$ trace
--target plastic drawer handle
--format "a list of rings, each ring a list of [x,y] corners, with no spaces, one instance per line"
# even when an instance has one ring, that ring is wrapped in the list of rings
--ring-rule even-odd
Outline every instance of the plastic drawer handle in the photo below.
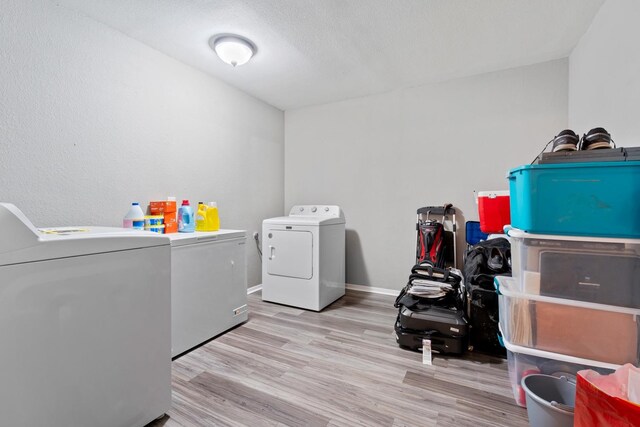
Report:
[[[497,275],[496,277],[495,275],[493,283],[497,295],[502,295],[502,293],[500,291],[500,283]]]

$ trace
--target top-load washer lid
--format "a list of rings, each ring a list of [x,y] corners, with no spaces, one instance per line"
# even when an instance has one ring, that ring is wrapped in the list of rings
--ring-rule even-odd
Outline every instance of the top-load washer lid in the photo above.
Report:
[[[243,230],[219,230],[214,232],[197,232],[199,231],[188,233],[173,233],[165,235],[170,239],[172,247],[211,242],[222,241],[246,237],[246,232]]]
[[[144,231],[112,227],[65,227],[37,229],[25,215],[11,203],[0,203],[0,229],[2,233],[0,240],[0,266],[5,265],[109,252],[158,246],[169,245],[169,239],[160,234]]]
[[[275,225],[303,225],[307,226],[312,225],[320,226],[338,224],[344,224],[345,220],[344,215],[340,207],[333,205],[297,205],[292,207],[288,216],[265,219],[263,223]]]

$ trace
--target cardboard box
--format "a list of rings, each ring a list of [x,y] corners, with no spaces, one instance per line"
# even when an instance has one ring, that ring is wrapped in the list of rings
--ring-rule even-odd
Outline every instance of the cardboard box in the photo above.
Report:
[[[151,201],[149,207],[151,215],[156,215],[168,213],[173,213],[177,212],[177,201]]]
[[[535,348],[556,353],[614,364],[637,363],[639,358],[638,351],[638,326],[634,315],[629,313],[585,308],[537,301],[535,306],[536,322]]]
[[[178,232],[178,228],[177,215],[174,211],[170,213],[165,213],[164,216],[165,234],[168,233],[174,233]]]

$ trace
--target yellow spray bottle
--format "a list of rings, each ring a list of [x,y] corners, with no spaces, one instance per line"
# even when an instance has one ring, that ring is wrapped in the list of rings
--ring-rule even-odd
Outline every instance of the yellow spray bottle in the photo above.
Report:
[[[195,231],[208,231],[206,222],[207,212],[207,206],[205,206],[203,202],[199,202],[198,204],[196,216],[195,221]]]
[[[218,231],[220,228],[220,223],[218,211],[217,204],[216,202],[209,202],[206,208],[206,214],[205,227],[206,231]]]

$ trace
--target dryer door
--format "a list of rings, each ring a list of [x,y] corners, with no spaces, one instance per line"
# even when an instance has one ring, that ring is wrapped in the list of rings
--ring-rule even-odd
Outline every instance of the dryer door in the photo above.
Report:
[[[265,247],[266,251],[262,256],[267,258],[267,274],[304,279],[311,279],[313,275],[312,267],[313,263],[313,234],[309,231],[287,230],[269,230],[266,241]]]

